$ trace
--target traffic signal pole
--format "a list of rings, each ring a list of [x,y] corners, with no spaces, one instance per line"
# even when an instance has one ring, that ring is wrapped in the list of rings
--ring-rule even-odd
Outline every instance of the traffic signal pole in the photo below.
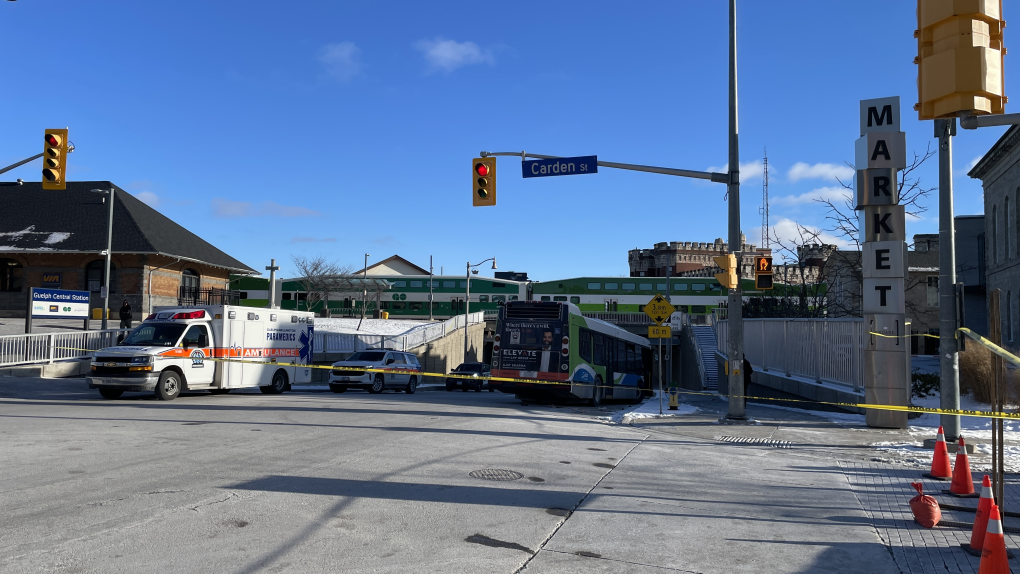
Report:
[[[955,336],[957,327],[957,300],[955,290],[956,278],[955,267],[955,231],[952,177],[952,139],[956,131],[956,118],[934,120],[934,134],[939,140],[939,306],[940,343],[939,347],[940,363],[940,404],[942,409],[960,409],[959,371],[957,341]],[[947,440],[954,441],[960,437],[960,415],[941,415],[941,423]]]

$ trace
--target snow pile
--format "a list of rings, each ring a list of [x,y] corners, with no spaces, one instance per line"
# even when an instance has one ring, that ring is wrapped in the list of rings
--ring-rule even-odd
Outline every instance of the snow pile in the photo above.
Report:
[[[662,400],[662,415],[659,414],[659,400],[657,390],[653,395],[642,403],[629,410],[623,410],[609,416],[599,417],[597,419],[610,424],[628,424],[632,421],[642,419],[666,418],[692,414],[701,410],[691,405],[680,403],[678,410],[668,410],[668,394],[664,393]]]
[[[391,336],[404,335],[414,330],[439,323],[426,321],[404,320],[391,320],[366,318],[361,324],[362,329],[358,330],[359,318],[316,318],[314,325],[316,332],[323,332],[345,334],[378,335]]]

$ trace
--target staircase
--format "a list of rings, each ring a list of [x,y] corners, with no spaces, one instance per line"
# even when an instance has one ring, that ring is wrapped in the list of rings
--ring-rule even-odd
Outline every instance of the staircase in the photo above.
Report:
[[[714,356],[717,349],[716,333],[713,327],[707,326],[691,325],[702,364],[702,370],[705,379],[704,383],[706,389],[713,390],[717,390],[718,386],[718,366]]]

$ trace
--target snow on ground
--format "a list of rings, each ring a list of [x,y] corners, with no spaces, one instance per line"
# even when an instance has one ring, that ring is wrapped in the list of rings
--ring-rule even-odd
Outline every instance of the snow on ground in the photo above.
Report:
[[[668,410],[668,394],[664,393],[662,400],[662,414],[660,415],[660,408],[657,390],[653,395],[642,403],[629,410],[622,410],[609,416],[598,417],[599,420],[611,424],[622,424],[624,417],[632,420],[652,418],[666,418],[692,414],[699,411],[698,408],[688,404],[680,403],[677,410]]]
[[[402,335],[412,330],[437,323],[426,321],[374,319],[366,318],[361,325],[362,329],[358,330],[359,318],[315,318],[315,332],[322,332],[348,334],[379,335],[390,336]]]

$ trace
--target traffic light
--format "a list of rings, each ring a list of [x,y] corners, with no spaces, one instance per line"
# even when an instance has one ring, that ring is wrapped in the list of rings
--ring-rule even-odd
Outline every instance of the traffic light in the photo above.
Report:
[[[44,136],[44,142],[42,184],[43,189],[52,190],[64,190],[66,186],[66,158],[68,150],[68,129],[46,129]]]
[[[1005,53],[1002,33],[1005,23],[1001,18],[1001,1],[953,0],[918,0],[917,11],[918,29],[913,33],[918,42],[918,55],[913,62],[918,65],[918,103],[914,106],[921,120],[956,117],[962,112],[978,115],[1003,113],[1006,100],[1004,93],[1003,57]]]
[[[496,205],[496,157],[490,157],[488,158],[476,158],[472,160],[473,200],[473,206],[492,206]]]
[[[738,283],[737,264],[736,257],[733,253],[719,257],[715,257],[714,261],[724,272],[714,275],[722,286],[728,289],[733,289],[737,287]]]
[[[769,290],[773,289],[773,269],[771,256],[755,256],[755,290]]]

